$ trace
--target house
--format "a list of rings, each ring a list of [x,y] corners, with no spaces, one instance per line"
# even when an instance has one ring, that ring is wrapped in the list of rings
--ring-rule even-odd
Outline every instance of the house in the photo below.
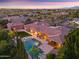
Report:
[[[18,22],[22,22],[26,20],[28,18],[21,15],[14,15],[16,16],[12,15],[10,15],[5,17],[2,19],[7,19],[9,21],[13,23]]]
[[[9,30],[15,30],[24,29],[24,24],[22,23],[8,23],[7,26]]]
[[[24,26],[25,29],[30,32],[33,36],[41,38],[43,40],[49,41],[48,42],[48,44],[54,46],[57,48],[58,47],[63,44],[64,40],[64,36],[68,31],[68,29],[62,26],[50,26],[48,23],[44,22],[35,22]],[[66,31],[67,31],[67,32],[66,33]],[[56,45],[57,46],[55,46],[55,45]]]
[[[75,19],[71,22],[78,24],[79,24],[79,18],[73,18]]]

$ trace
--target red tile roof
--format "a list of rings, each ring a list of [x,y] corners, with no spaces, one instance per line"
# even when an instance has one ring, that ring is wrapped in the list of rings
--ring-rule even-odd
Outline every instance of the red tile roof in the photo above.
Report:
[[[28,27],[36,29],[38,31],[45,33],[49,35],[55,35],[61,33],[60,27],[56,27],[50,28],[51,27],[43,23],[34,22],[36,23],[29,24],[24,26],[27,27]]]
[[[47,34],[50,39],[55,41],[58,42],[62,43],[64,40],[64,35],[66,34],[66,30],[68,32],[66,28],[62,26],[60,26],[52,27],[54,26],[50,27],[47,23],[39,22],[35,22],[27,25],[25,25],[26,28],[30,27],[28,28],[32,28],[39,32],[41,32]]]

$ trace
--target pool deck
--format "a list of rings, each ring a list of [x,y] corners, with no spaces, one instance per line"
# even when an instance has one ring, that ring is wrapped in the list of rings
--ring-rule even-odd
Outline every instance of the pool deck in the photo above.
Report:
[[[53,50],[54,48],[49,45],[48,46],[48,41],[43,41],[42,39],[35,37],[36,39],[37,40],[41,42],[42,44],[39,46],[37,47],[40,48],[43,52],[44,50],[44,54],[46,54]],[[50,48],[50,49],[49,50],[49,48]]]
[[[40,48],[44,53],[45,54],[46,54],[52,51],[53,49],[53,47],[52,47],[46,43],[45,43],[41,45],[37,48]]]

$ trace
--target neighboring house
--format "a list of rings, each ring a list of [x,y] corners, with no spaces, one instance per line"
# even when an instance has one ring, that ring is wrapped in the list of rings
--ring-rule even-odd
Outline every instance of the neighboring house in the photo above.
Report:
[[[3,18],[5,19],[9,19],[7,20],[13,23],[18,22],[22,22],[26,20],[27,18],[28,17],[20,16],[7,16]]]
[[[22,23],[8,23],[7,26],[9,30],[16,29],[14,30],[24,29],[24,24]]]
[[[71,22],[78,24],[79,24],[79,18],[73,18],[75,19]]]

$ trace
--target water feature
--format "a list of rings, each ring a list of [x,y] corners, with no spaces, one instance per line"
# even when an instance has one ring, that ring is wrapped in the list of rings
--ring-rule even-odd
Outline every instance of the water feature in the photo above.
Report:
[[[36,59],[39,55],[43,53],[43,51],[39,48],[38,47],[41,43],[35,39],[33,38],[26,38],[24,42],[24,47],[27,53],[28,52],[29,53],[32,58],[32,59]]]

